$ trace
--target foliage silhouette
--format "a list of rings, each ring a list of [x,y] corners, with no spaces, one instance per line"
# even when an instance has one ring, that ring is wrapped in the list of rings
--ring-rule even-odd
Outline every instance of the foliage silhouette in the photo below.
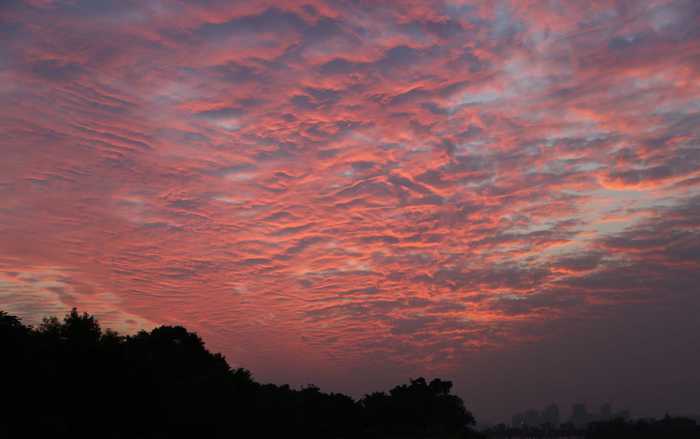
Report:
[[[367,429],[380,437],[420,438],[425,437],[447,437],[459,431],[466,425],[475,425],[475,420],[471,414],[465,410],[463,403],[459,397],[450,394],[452,383],[438,379],[433,380],[428,384],[424,378],[419,378],[411,381],[409,385],[400,385],[391,390],[388,395],[381,392],[373,393],[364,397],[359,403],[365,413],[365,420]]]
[[[174,438],[294,437],[315,438],[456,438],[479,437],[471,428],[476,422],[459,397],[451,394],[452,382],[436,379],[429,382],[419,378],[385,392],[372,393],[357,401],[343,394],[325,393],[315,386],[293,389],[287,385],[259,384],[246,369],[231,369],[222,355],[210,353],[199,336],[179,326],[164,326],[126,336],[102,328],[94,317],[74,309],[62,319],[45,318],[38,328],[23,325],[19,318],[0,311],[0,346],[1,360],[0,437],[21,438],[39,437]]]

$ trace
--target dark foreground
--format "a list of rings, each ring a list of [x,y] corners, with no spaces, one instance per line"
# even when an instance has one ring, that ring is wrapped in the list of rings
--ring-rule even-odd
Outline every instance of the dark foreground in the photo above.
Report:
[[[700,427],[693,419],[667,416],[661,419],[647,419],[631,420],[620,418],[602,422],[594,422],[584,427],[577,428],[571,425],[564,424],[555,428],[547,426],[528,428],[512,428],[502,425],[490,428],[482,432],[486,437],[496,439],[524,439],[528,438],[537,439],[541,438],[560,439],[623,439],[632,438],[636,439],[675,438],[685,439],[700,438]]]
[[[394,388],[389,393],[375,392],[357,401],[343,394],[322,392],[313,385],[297,390],[288,386],[257,383],[246,369],[230,369],[223,355],[209,353],[198,336],[181,327],[164,326],[131,336],[123,336],[111,331],[103,331],[94,317],[73,311],[61,321],[55,318],[46,319],[38,328],[27,327],[16,317],[0,312],[0,346],[2,393],[0,412],[0,438],[228,438],[247,437],[269,438],[460,438],[479,437],[471,428],[476,422],[459,397],[451,394],[452,383],[438,379],[430,381],[420,378]]]
[[[37,328],[24,325],[19,318],[0,312],[0,438],[188,438],[351,438],[355,439],[470,438],[484,437],[501,438],[700,438],[700,429],[693,420],[667,417],[661,420],[629,421],[622,419],[592,424],[584,429],[549,428],[511,429],[502,425],[479,433],[474,430],[475,419],[458,396],[451,394],[452,382],[436,379],[429,381],[419,378],[385,392],[374,392],[357,401],[343,394],[322,392],[315,385],[293,390],[289,385],[258,384],[246,369],[231,369],[222,355],[210,353],[196,334],[178,326],[163,326],[129,336],[102,329],[94,317],[73,311],[62,320],[48,318]]]

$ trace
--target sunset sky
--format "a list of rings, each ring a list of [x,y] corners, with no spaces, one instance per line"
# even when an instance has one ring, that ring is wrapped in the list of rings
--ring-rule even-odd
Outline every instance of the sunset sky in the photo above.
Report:
[[[423,375],[447,378],[479,419],[509,419],[512,412],[559,401],[566,416],[571,402],[587,402],[593,410],[606,400],[640,415],[700,412],[700,115],[700,1],[430,1],[2,0],[0,4],[0,308],[36,325],[46,315],[62,315],[73,306],[97,316],[105,326],[127,333],[164,324],[181,324],[201,335],[211,350],[224,353],[232,366],[249,368],[260,382],[310,384],[359,396]]]

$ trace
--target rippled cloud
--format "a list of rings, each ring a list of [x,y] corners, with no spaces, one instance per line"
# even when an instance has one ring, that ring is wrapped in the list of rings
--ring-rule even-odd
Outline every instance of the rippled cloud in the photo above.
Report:
[[[33,322],[76,305],[124,331],[166,323],[182,323],[202,334],[211,346],[267,379],[302,383],[314,377],[339,390],[363,392],[368,383],[393,384],[391,373],[457,375],[468,359],[482,352],[508,352],[558,336],[547,328],[599,327],[634,306],[697,307],[700,266],[700,8],[695,1],[495,2],[440,1],[371,4],[351,1],[284,2],[16,0],[4,3],[0,11],[0,304]],[[366,381],[344,379],[352,370],[374,371]]]

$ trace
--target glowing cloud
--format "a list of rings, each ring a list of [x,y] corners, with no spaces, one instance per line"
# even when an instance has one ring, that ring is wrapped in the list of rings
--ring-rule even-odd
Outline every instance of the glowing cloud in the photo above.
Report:
[[[369,3],[337,1],[279,2],[171,1],[8,1],[0,10],[0,306],[32,320],[76,306],[125,331],[155,324],[182,323],[202,334],[208,344],[265,379],[305,383],[314,376],[322,385],[356,393],[392,381],[391,374],[441,373],[456,376],[475,355],[513,350],[558,335],[547,328],[595,328],[635,307],[699,305],[700,265],[700,8],[695,1],[591,2],[454,1]],[[470,395],[479,410],[497,414],[495,406]],[[342,378],[352,370],[373,371],[370,378]],[[459,383],[463,391],[480,389],[468,376]]]

